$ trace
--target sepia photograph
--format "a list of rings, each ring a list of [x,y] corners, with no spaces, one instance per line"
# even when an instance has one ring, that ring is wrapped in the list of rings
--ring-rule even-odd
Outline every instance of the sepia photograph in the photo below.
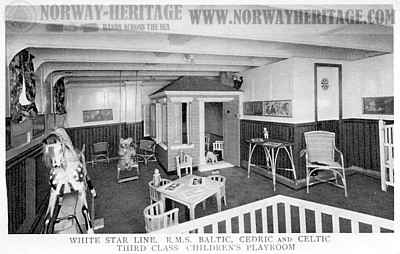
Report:
[[[6,253],[51,253],[57,248],[63,253],[314,253],[326,252],[399,253],[398,239],[399,218],[395,161],[395,121],[398,105],[395,99],[396,61],[398,3],[394,1],[378,2],[357,1],[349,5],[342,1],[331,1],[329,5],[319,2],[212,2],[134,1],[53,1],[13,0],[2,4],[3,18],[3,95],[3,172],[1,184],[2,214],[1,231]]]

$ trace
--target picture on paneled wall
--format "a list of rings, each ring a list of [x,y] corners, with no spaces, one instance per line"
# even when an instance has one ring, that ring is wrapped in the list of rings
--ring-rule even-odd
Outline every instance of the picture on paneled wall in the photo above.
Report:
[[[112,109],[99,109],[95,110],[87,110],[83,111],[83,122],[89,122],[102,121],[106,121],[113,120],[113,114]]]
[[[263,113],[263,102],[261,101],[253,101],[249,102],[245,102],[243,103],[244,109],[243,111],[245,115],[262,115]]]
[[[363,97],[363,114],[374,114],[393,115],[394,113],[394,97],[392,96],[387,96],[383,97]]]
[[[292,104],[291,100],[277,100],[273,101],[264,101],[263,106],[263,115],[265,116],[284,117],[291,117],[292,115]]]

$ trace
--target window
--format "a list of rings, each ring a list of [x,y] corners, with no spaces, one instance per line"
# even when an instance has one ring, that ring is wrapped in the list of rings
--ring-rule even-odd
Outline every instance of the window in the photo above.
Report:
[[[168,124],[167,123],[167,105],[165,102],[163,105],[162,103],[161,114],[162,127],[161,132],[161,142],[164,144],[168,144],[167,129]]]
[[[189,144],[189,128],[190,130],[189,123],[189,103],[182,103],[181,112],[181,130],[182,137],[181,135],[182,144]]]
[[[150,106],[150,136],[155,139],[156,137],[156,104],[152,103]]]

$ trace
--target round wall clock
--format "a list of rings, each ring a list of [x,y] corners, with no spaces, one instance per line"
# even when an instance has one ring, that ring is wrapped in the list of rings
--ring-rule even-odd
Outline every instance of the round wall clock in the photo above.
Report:
[[[329,80],[327,78],[323,78],[320,83],[321,83],[321,87],[323,90],[327,90],[329,87]]]

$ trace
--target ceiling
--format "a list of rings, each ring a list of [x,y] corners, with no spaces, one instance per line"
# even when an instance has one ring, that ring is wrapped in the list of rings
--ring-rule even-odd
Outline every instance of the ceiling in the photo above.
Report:
[[[389,26],[380,26],[371,24],[359,25],[294,25],[214,26],[183,26],[178,24],[167,31],[147,32],[122,31],[118,29],[100,30],[93,32],[82,31],[80,24],[57,23],[56,29],[49,22],[29,23],[29,30],[21,32],[12,28],[19,22],[24,27],[23,21],[10,18],[6,30],[7,60],[10,61],[14,55],[23,49],[27,49],[35,56],[34,63],[37,75],[42,80],[49,80],[53,82],[62,77],[70,85],[86,85],[113,84],[118,85],[121,81],[126,82],[140,81],[146,85],[162,86],[182,76],[218,77],[221,72],[235,73],[280,61],[288,58],[297,57],[351,61],[393,52],[393,28]],[[278,7],[288,9],[293,7]]]

